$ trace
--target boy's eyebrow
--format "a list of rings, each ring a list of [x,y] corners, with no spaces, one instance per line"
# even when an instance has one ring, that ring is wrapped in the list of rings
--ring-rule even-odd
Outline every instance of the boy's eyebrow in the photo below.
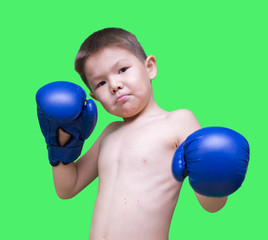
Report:
[[[119,59],[111,68],[112,69],[116,66],[121,62],[124,61],[128,61],[128,59],[124,58],[123,59]],[[98,75],[90,77],[91,80],[93,80],[100,77],[102,75]]]

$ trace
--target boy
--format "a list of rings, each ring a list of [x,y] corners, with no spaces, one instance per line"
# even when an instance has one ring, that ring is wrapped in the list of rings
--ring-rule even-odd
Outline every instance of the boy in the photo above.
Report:
[[[179,195],[182,184],[174,179],[171,169],[172,161],[175,151],[188,136],[201,128],[193,113],[185,109],[169,112],[162,109],[155,102],[152,89],[152,80],[157,76],[156,58],[151,55],[147,57],[134,35],[122,29],[116,28],[107,28],[94,33],[82,44],[75,61],[75,68],[90,91],[90,96],[101,104],[111,114],[121,117],[123,121],[114,122],[108,125],[89,150],[75,162],[67,164],[57,163],[59,165],[53,167],[53,177],[56,191],[59,197],[63,199],[72,198],[99,176],[99,188],[92,219],[89,239],[95,240],[102,239],[146,239],[161,240],[168,239],[170,223]],[[198,200],[204,209],[210,212],[216,212],[224,206],[227,200],[227,196],[219,197],[210,197],[199,194],[195,191]],[[58,128],[59,145],[67,147],[71,136],[61,128]]]

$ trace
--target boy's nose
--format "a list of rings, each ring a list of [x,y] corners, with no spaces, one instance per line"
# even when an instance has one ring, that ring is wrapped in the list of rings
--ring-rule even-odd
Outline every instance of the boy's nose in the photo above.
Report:
[[[117,91],[122,89],[123,87],[123,83],[122,85],[121,81],[119,81],[113,80],[115,81],[111,81],[110,84],[111,89],[112,93],[116,93]]]

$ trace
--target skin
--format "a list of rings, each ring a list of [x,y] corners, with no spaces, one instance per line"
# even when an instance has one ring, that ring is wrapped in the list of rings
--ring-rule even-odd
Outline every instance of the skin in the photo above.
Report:
[[[85,71],[88,82],[92,90],[90,96],[100,102],[109,113],[121,117],[123,121],[110,123],[89,150],[79,159],[74,163],[66,165],[61,164],[53,168],[53,175],[56,191],[59,197],[64,199],[73,197],[99,176],[99,189],[93,213],[89,239],[93,240],[106,239],[148,239],[161,240],[168,239],[170,225],[175,207],[177,203],[182,184],[173,178],[171,170],[172,159],[176,149],[189,135],[201,127],[194,115],[191,111],[184,109],[168,112],[160,108],[154,100],[152,88],[152,80],[157,76],[156,57],[150,56],[143,62],[127,50],[116,47],[106,47],[88,58],[85,64]],[[211,213],[220,210],[225,204],[228,198],[209,198],[196,193],[197,198],[203,208]],[[63,145],[68,139],[68,135],[60,131],[60,141]]]

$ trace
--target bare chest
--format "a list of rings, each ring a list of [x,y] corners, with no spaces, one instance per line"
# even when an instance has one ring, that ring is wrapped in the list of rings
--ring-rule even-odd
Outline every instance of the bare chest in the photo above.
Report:
[[[139,173],[142,169],[142,173],[148,171],[154,174],[159,171],[170,170],[171,162],[176,146],[176,138],[170,130],[164,126],[158,127],[148,126],[149,125],[135,129],[131,128],[120,129],[107,136],[103,141],[101,145],[99,157],[99,167],[100,175],[103,171],[106,174],[114,170],[119,170],[123,169],[130,174]]]

